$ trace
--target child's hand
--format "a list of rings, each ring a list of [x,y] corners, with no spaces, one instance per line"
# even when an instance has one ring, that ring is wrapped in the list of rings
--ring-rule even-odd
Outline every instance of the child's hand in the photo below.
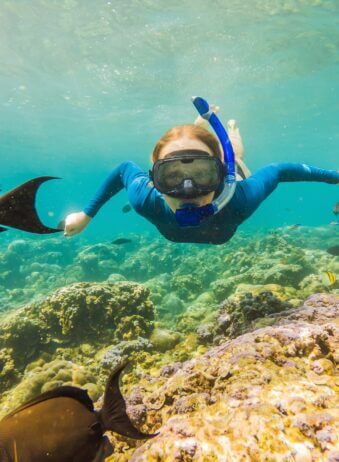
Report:
[[[87,226],[91,219],[91,217],[90,217],[83,212],[76,212],[78,213],[73,213],[68,215],[65,220],[64,235],[64,236],[69,237],[79,233]]]

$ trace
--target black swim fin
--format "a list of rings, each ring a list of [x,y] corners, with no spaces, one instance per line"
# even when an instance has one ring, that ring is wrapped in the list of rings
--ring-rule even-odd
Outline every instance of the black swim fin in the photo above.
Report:
[[[99,414],[104,431],[110,430],[124,436],[135,439],[145,439],[152,438],[158,435],[158,433],[154,434],[146,434],[141,432],[136,428],[133,425],[126,412],[126,404],[119,388],[119,378],[121,373],[125,366],[125,363],[114,370],[110,376],[107,383],[104,398],[104,403],[102,408],[99,412]]]
[[[25,231],[40,234],[47,234],[60,232],[60,230],[45,226],[39,219],[35,206],[36,194],[41,184],[49,180],[59,178],[46,176],[33,179],[19,186],[0,197],[0,225],[3,225],[19,229]],[[6,229],[0,226],[0,232]]]

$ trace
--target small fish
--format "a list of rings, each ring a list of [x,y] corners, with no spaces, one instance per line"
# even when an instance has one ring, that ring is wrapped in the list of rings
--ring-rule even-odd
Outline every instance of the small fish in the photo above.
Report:
[[[127,244],[133,242],[131,239],[125,238],[118,238],[114,240],[113,239],[112,244],[117,245],[122,245]]]
[[[104,462],[105,458],[113,453],[113,447],[104,433],[109,430],[129,438],[138,439],[150,439],[158,434],[144,434],[133,426],[126,412],[126,405],[119,388],[119,376],[125,365],[121,365],[110,376],[107,383],[102,407],[99,411],[94,410],[93,402],[89,397],[86,390],[71,386],[62,386],[41,395],[15,410],[4,418],[0,423],[0,462],[44,462],[55,461]]]
[[[339,225],[339,221],[331,221],[329,224],[332,226],[334,226]]]
[[[299,228],[301,225],[302,224],[294,224],[289,226],[288,225],[287,229],[292,230]]]
[[[330,247],[326,250],[327,252],[328,253],[334,256],[339,256],[339,245],[338,245]]]
[[[122,208],[122,212],[124,213],[127,213],[131,211],[132,209],[131,205],[129,203],[125,204]]]
[[[59,230],[45,226],[39,219],[35,206],[36,194],[41,184],[52,179],[57,179],[54,177],[38,177],[27,182],[8,192],[0,197],[0,225],[4,225],[10,227],[33,233],[42,234],[58,233]],[[6,231],[6,227],[0,226],[0,232]]]
[[[339,213],[339,202],[338,202],[334,205],[333,209],[333,213],[336,215],[338,215]]]
[[[333,272],[329,271],[326,271],[324,274],[326,277],[325,281],[324,279],[323,281],[325,285],[332,286],[336,283],[336,276]]]

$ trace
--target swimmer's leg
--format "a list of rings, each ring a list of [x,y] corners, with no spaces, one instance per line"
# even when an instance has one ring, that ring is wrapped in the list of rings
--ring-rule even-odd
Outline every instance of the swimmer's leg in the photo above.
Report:
[[[227,122],[227,132],[233,147],[238,173],[240,178],[236,179],[245,179],[252,175],[250,171],[244,162],[244,148],[242,139],[238,126],[237,128],[236,120],[232,119]]]
[[[247,178],[252,175],[250,171],[244,162],[244,148],[241,135],[238,126],[237,128],[236,120],[232,119],[227,122],[227,132],[229,136],[234,151],[237,169],[237,175],[236,173],[237,182]],[[199,115],[194,121],[194,125],[210,130],[210,126],[207,120],[206,120]],[[219,106],[211,105],[211,107],[217,114],[220,110]]]

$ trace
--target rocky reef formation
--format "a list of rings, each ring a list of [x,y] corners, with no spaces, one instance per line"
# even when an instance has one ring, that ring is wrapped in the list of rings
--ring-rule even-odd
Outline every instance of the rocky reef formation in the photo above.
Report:
[[[127,397],[128,411],[134,423],[144,431],[162,430],[160,436],[144,445],[121,437],[111,436],[115,451],[110,461],[206,461],[223,460],[336,461],[335,366],[338,360],[337,353],[338,282],[330,286],[325,271],[339,272],[338,258],[325,252],[327,246],[336,242],[337,234],[333,227],[315,229],[301,228],[290,230],[285,228],[252,236],[239,232],[226,246],[182,245],[135,235],[127,245],[113,245],[109,242],[91,244],[54,237],[42,240],[24,239],[6,243],[5,235],[0,253],[0,416],[42,392],[63,384],[85,387],[94,401],[100,399],[108,373],[122,361],[129,361],[123,377],[123,394]]]
[[[338,362],[339,340],[338,322],[339,314],[339,296],[321,294],[309,297],[301,308],[291,310],[282,316],[276,315],[274,325],[256,330],[225,342],[202,355],[186,362],[169,366],[156,377],[145,377],[132,392],[129,399],[131,416],[134,406],[144,406],[148,428],[160,430],[160,435],[129,454],[126,458],[120,454],[112,455],[111,461],[129,460],[134,462],[177,461],[289,461],[338,461],[338,422],[337,399],[338,385],[334,370]]]
[[[339,265],[337,258],[326,253],[326,248],[337,243],[338,233],[334,226],[316,228],[301,227],[293,230],[288,228],[248,235],[239,231],[226,246],[182,245],[169,242],[162,239],[136,235],[129,236],[131,241],[128,245],[114,245],[110,242],[86,243],[81,239],[67,241],[60,236],[41,240],[27,238],[11,241],[6,236],[2,238],[0,250],[0,312],[20,303],[31,302],[34,297],[45,296],[54,290],[76,282],[115,282],[126,280],[144,283],[150,288],[152,300],[160,317],[168,322],[172,320],[173,309],[179,315],[195,304],[197,297],[207,292],[216,304],[233,294],[239,285],[262,286],[277,286],[282,295],[296,305],[313,293],[338,291],[338,287],[329,286],[324,275],[326,271],[339,272]]]
[[[128,282],[120,282],[115,284],[99,283],[76,283],[58,290],[43,301],[30,304],[3,316],[0,322],[0,390],[5,391],[28,374],[34,376],[36,371],[42,378],[31,380],[30,392],[24,395],[33,395],[44,388],[52,386],[51,382],[60,384],[61,375],[65,384],[70,381],[69,373],[64,371],[64,367],[59,363],[62,372],[56,372],[55,364],[49,362],[57,358],[75,361],[78,356],[80,364],[90,365],[95,362],[95,354],[99,351],[130,342],[141,342],[141,349],[153,330],[154,312],[152,303],[149,299],[149,290],[139,284]],[[83,384],[75,379],[74,383]],[[41,388],[37,386],[41,381]]]

